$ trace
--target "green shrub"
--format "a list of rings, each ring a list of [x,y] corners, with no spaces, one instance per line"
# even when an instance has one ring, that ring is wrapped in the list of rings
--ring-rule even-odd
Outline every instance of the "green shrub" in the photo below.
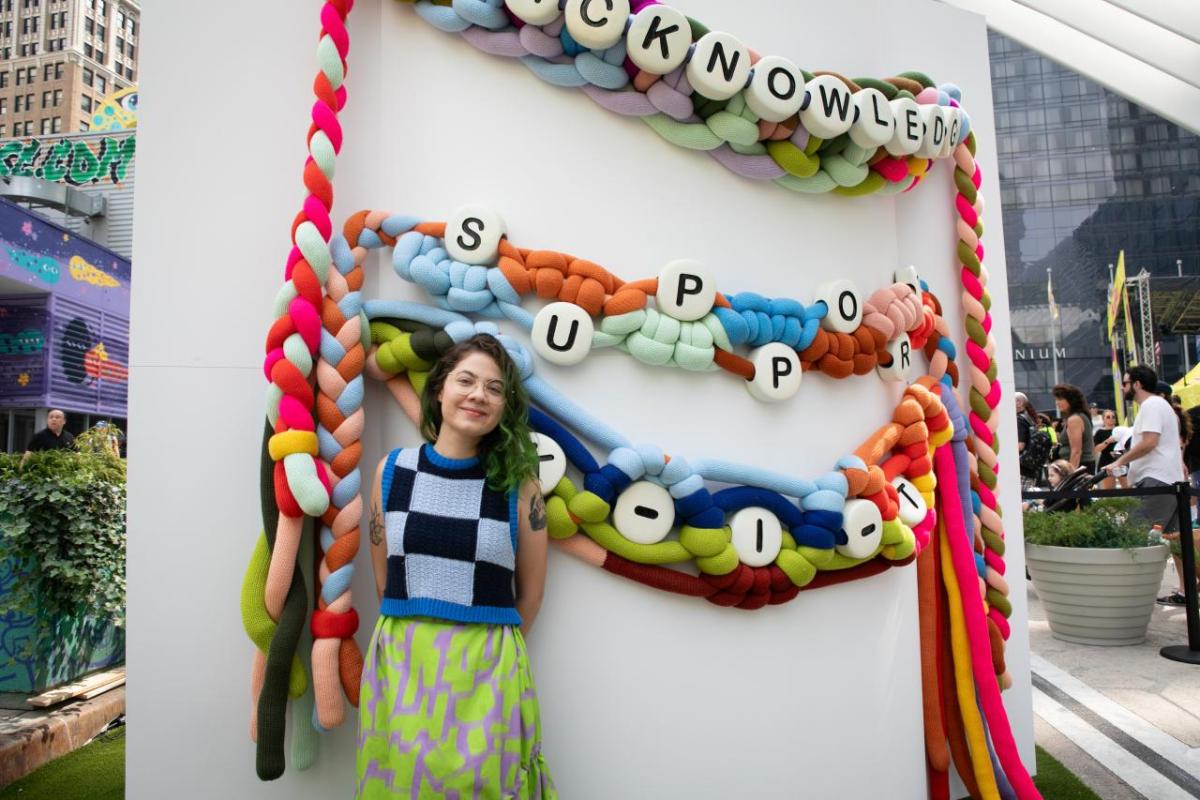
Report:
[[[1151,543],[1148,537],[1150,526],[1144,519],[1134,513],[1139,504],[1139,500],[1128,498],[1098,500],[1082,510],[1051,512],[1028,510],[1023,513],[1024,538],[1027,543],[1062,547],[1123,548],[1144,547]]]
[[[0,556],[14,559],[29,577],[16,581],[11,599],[19,613],[67,618],[87,616],[123,627],[125,618],[126,494],[124,462],[104,447],[89,442],[90,432],[81,435],[82,451],[45,451],[24,456],[0,454]]]

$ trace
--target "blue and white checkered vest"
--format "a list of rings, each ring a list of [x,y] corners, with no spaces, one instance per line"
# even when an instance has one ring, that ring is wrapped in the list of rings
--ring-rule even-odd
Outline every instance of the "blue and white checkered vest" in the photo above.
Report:
[[[381,493],[386,525],[388,573],[380,613],[400,617],[424,616],[460,622],[520,625],[521,620],[514,603],[513,579],[517,538],[517,491],[503,492],[488,488],[484,469],[479,459],[449,459],[438,454],[431,444],[392,451],[382,478]]]

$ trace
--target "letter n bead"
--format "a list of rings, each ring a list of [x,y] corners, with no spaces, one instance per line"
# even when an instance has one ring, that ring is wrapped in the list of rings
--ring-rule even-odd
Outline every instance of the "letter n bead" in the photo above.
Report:
[[[778,402],[792,397],[799,389],[802,379],[802,367],[797,353],[790,347],[780,342],[773,342],[753,350],[748,356],[755,369],[755,376],[745,384],[752,397],[764,402]]]
[[[687,52],[692,40],[690,25],[686,16],[677,10],[663,5],[649,5],[634,16],[626,36],[627,55],[633,63],[641,69],[653,74],[664,75],[679,67],[687,57]]]
[[[729,34],[711,30],[697,41],[692,56],[687,65],[686,74],[689,84],[703,96],[713,100],[725,100],[731,98],[745,87],[751,71],[749,50],[741,41]]]
[[[447,221],[444,242],[445,250],[451,258],[464,264],[477,265],[489,265],[494,263],[498,255],[500,242],[505,233],[505,226],[502,218],[492,210],[479,206],[467,206],[457,210]]]
[[[699,320],[711,311],[716,298],[716,285],[714,280],[695,260],[681,259],[668,263],[659,274],[656,302],[658,311],[680,321],[692,321]]]
[[[531,334],[531,346],[546,361],[562,366],[571,366],[579,363],[590,353],[594,332],[594,323],[586,311],[570,302],[554,302],[543,307],[534,318]]]

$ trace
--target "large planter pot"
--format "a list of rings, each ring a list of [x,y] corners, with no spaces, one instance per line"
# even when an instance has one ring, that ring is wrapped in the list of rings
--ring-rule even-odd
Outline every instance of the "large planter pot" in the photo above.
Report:
[[[37,694],[55,686],[71,682],[90,672],[123,662],[125,655],[125,632],[106,621],[85,616],[65,617],[51,615],[41,608],[21,609],[14,603],[14,586],[19,581],[30,580],[30,573],[11,558],[0,557],[0,692]]]
[[[1072,548],[1038,545],[1026,543],[1027,565],[1037,593],[1042,602],[1053,636],[1064,641],[1094,645],[1129,645],[1144,641],[1168,554],[1168,547],[1162,544],[1132,549],[1104,548]]]

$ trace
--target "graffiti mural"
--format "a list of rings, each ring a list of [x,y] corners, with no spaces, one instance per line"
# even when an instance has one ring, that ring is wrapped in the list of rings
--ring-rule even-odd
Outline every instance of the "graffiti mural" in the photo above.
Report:
[[[45,220],[0,198],[0,276],[19,282],[30,288],[82,303],[88,306],[127,317],[129,305],[130,262],[120,256]]]
[[[57,141],[33,139],[13,140],[0,147],[0,178],[15,177],[33,177],[52,182],[64,182],[77,186],[107,182],[118,184],[124,181],[126,173],[134,158],[135,136],[129,135],[89,139],[61,139]]]
[[[46,385],[45,353],[47,338],[46,330],[48,321],[47,310],[42,306],[27,301],[21,304],[0,302],[0,397],[16,399],[29,397],[43,393]]]
[[[133,86],[108,95],[100,100],[95,110],[90,124],[93,131],[127,130],[135,128],[137,124],[138,100],[138,87]]]

